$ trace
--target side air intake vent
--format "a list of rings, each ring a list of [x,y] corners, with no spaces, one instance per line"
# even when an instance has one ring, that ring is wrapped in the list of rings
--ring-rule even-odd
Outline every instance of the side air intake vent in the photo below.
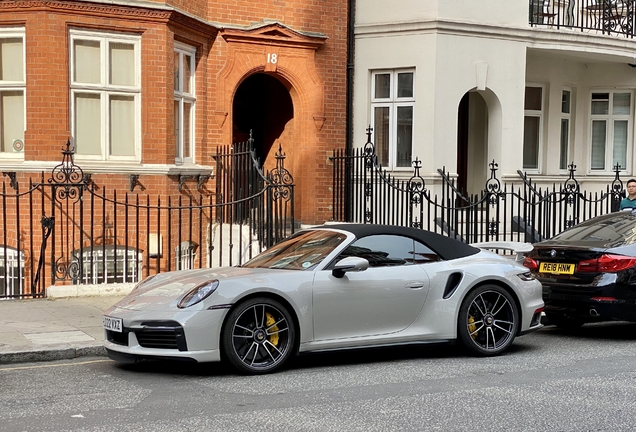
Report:
[[[451,297],[459,285],[461,281],[463,276],[461,272],[455,272],[449,275],[445,288],[443,298],[447,299]]]

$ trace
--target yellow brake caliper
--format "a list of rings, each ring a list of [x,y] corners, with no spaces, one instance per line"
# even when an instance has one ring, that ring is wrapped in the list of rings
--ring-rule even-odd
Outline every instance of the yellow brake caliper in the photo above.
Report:
[[[279,337],[278,332],[279,331],[278,327],[274,325],[276,321],[275,320],[273,316],[268,312],[266,312],[266,324],[269,332],[274,333],[270,335],[269,339],[271,343],[275,346],[278,346],[279,341]]]
[[[477,336],[477,333],[475,333],[477,327],[476,326],[474,318],[472,315],[469,315],[468,320],[468,329],[471,336],[474,340]]]

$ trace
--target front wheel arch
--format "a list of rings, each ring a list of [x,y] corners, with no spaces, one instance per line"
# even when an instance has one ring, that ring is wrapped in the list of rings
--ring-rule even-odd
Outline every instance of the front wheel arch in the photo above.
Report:
[[[522,325],[522,320],[518,298],[508,287],[498,283],[484,282],[474,287],[465,294],[459,306],[456,323],[457,327],[457,341],[463,345],[466,350],[477,356],[489,356],[498,355],[508,349],[520,332]]]
[[[289,312],[296,328],[296,339],[294,342],[294,356],[298,353],[299,342],[301,339],[301,330],[299,320],[295,308],[289,303],[285,297],[271,292],[255,292],[241,298],[234,302],[232,306],[228,311],[224,319],[222,330],[223,331],[227,323],[227,317],[232,310],[239,304],[254,298],[268,298],[282,304]]]
[[[515,291],[507,284],[497,280],[491,280],[487,281],[483,281],[477,284],[465,293],[459,306],[460,307],[466,297],[474,290],[485,285],[494,285],[498,286],[506,291],[512,298],[514,302],[516,308],[520,323],[523,323],[523,317],[520,300]],[[516,336],[519,336],[521,332],[521,325],[519,325]]]
[[[232,307],[227,312],[223,320],[223,322],[219,336],[219,346],[221,357],[225,362],[229,361],[222,342],[229,323],[229,318],[234,310],[241,306],[245,303],[257,298],[261,299],[263,298],[272,300],[279,303],[285,308],[291,319],[295,328],[294,340],[292,342],[291,353],[290,357],[287,361],[298,355],[299,346],[299,342],[301,339],[301,330],[298,317],[296,311],[284,297],[268,292],[255,292],[239,299],[233,303]]]

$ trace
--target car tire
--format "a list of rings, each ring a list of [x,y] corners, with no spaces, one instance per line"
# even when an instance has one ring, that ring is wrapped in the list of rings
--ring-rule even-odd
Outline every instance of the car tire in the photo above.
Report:
[[[239,372],[247,374],[263,374],[273,372],[281,367],[287,361],[294,351],[296,336],[295,324],[287,308],[280,303],[270,298],[254,298],[239,304],[232,309],[225,322],[221,339],[224,357]]]
[[[519,328],[519,316],[516,302],[506,290],[496,285],[483,285],[469,292],[464,299],[460,308],[458,320],[458,331],[459,339],[467,350],[473,354],[480,356],[492,356],[500,354],[512,344]]]
[[[586,322],[582,319],[562,314],[546,312],[546,316],[550,324],[554,325],[559,328],[567,330],[575,330],[579,328]]]

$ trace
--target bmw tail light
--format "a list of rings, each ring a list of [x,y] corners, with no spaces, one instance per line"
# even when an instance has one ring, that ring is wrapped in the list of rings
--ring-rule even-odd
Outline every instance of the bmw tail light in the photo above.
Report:
[[[618,303],[619,301],[614,297],[591,297],[591,299],[589,300],[595,301],[601,303]]]
[[[577,272],[612,273],[618,272],[636,266],[636,258],[626,256],[609,254],[605,254],[596,259],[585,260],[578,263],[577,268]]]
[[[523,264],[526,267],[532,271],[538,271],[539,267],[538,262],[532,258],[528,257],[525,257]]]

